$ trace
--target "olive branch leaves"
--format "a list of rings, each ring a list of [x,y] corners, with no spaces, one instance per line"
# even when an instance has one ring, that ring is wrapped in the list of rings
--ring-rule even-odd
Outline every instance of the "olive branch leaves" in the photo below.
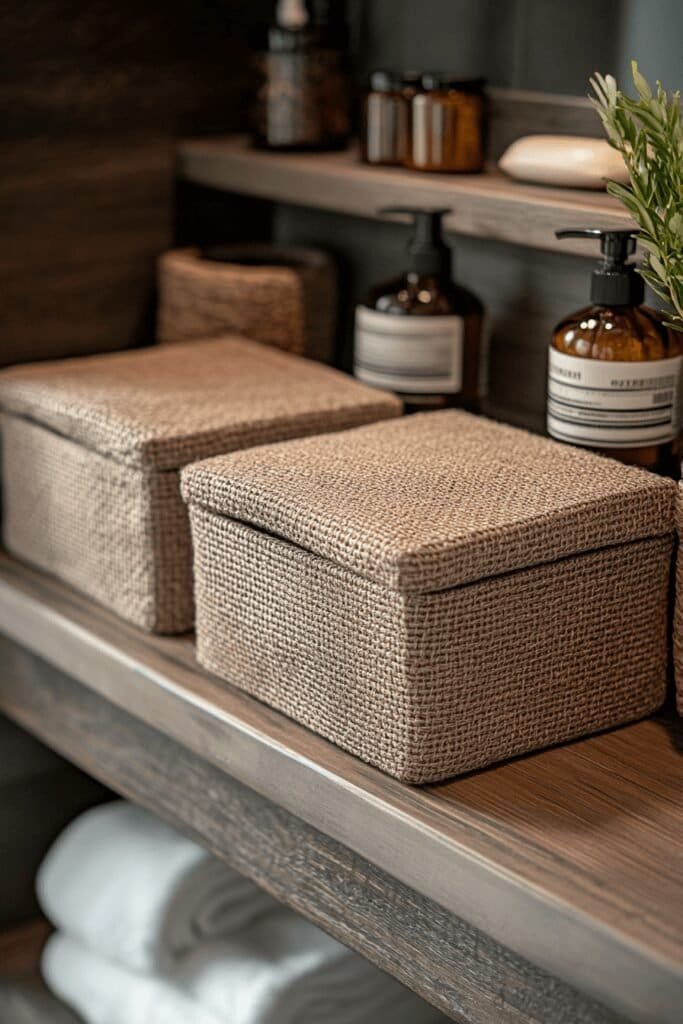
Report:
[[[588,97],[600,116],[610,144],[622,154],[630,177],[629,186],[609,181],[606,189],[622,203],[639,227],[639,242],[647,252],[639,271],[655,293],[671,305],[670,326],[683,331],[683,125],[679,92],[667,93],[658,81],[654,92],[633,60],[632,73],[638,99],[632,99],[619,90],[614,77],[597,73],[589,80],[595,96]]]

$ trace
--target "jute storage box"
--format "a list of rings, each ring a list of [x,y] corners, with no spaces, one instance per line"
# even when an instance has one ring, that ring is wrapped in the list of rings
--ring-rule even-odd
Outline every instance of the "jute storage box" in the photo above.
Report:
[[[141,628],[163,633],[183,632],[193,626],[191,544],[187,513],[179,492],[179,469],[191,461],[235,449],[327,431],[398,415],[401,407],[395,397],[360,385],[352,379],[328,368],[237,337],[20,367],[0,373],[0,404],[2,408],[4,543],[16,555],[66,580]]]
[[[683,716],[683,480],[679,484],[676,517],[678,539],[675,593],[675,606],[673,626],[673,648],[676,691],[676,701],[678,713]]]
[[[333,360],[337,315],[337,271],[332,257],[321,250],[252,243],[211,249],[207,259],[197,247],[173,250],[161,255],[158,268],[159,300],[157,336],[160,343],[172,343],[234,331],[277,348],[324,362]]]
[[[667,669],[667,603],[673,545],[675,484],[646,472],[464,413],[450,411],[420,415],[323,437],[256,449],[194,464],[183,472],[181,487],[190,509],[194,546],[198,657],[204,666],[388,773],[413,783],[437,780],[518,754],[632,720],[654,711],[664,700]]]

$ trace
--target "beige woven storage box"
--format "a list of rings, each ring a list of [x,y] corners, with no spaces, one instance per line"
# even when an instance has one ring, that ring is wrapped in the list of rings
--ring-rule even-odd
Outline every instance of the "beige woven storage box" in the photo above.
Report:
[[[225,456],[189,466],[182,475],[182,494],[189,504],[194,543],[198,657],[206,667],[388,773],[414,783],[436,780],[646,715],[663,703],[667,669],[667,601],[673,544],[675,484],[646,472],[464,413],[451,411],[421,415],[322,437]]]
[[[163,633],[183,632],[193,626],[191,546],[187,513],[179,494],[179,469],[191,461],[230,450],[327,431],[400,414],[400,404],[394,397],[364,386],[338,372],[237,337],[20,367],[0,373],[0,404],[3,409],[3,540],[13,553],[67,581],[142,628]]]
[[[191,248],[169,251],[159,261],[159,300],[157,335],[160,344],[207,337],[233,331],[277,348],[324,362],[333,361],[337,311],[337,272],[332,257],[321,250],[253,244],[220,248],[221,260],[203,258],[199,249]]]
[[[673,626],[673,648],[676,691],[676,701],[678,713],[683,716],[683,480],[679,484],[676,514],[676,521],[678,538],[676,580],[675,587],[675,606]]]

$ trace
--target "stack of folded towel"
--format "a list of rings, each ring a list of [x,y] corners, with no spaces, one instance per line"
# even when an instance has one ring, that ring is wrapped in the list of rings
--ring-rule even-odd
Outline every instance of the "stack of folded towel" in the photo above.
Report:
[[[204,850],[140,808],[120,801],[89,811],[71,824],[52,847],[39,871],[36,888],[43,911],[58,929],[44,948],[42,967],[47,986],[90,1024],[378,1024],[431,1024],[446,1019],[381,971],[272,898]]]

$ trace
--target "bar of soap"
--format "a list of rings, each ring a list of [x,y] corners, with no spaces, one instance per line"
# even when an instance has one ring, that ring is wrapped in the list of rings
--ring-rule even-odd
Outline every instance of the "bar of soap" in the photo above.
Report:
[[[500,159],[498,166],[511,177],[523,181],[565,187],[593,189],[604,189],[607,179],[627,183],[629,179],[627,170],[621,155],[604,140],[588,137],[579,137],[556,135],[533,135],[520,138],[511,144]]]

